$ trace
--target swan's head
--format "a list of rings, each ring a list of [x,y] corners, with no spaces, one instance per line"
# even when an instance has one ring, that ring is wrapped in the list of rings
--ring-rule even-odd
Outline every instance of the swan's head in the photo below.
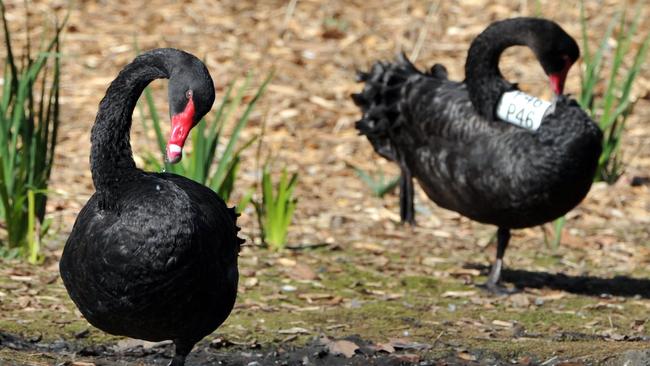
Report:
[[[181,160],[183,147],[191,129],[210,111],[215,98],[215,92],[212,80],[204,64],[193,56],[187,54],[187,58],[182,60],[172,74],[169,83],[169,105],[171,117],[171,130],[166,150],[167,160],[171,163],[176,163]]]
[[[580,51],[576,41],[559,26],[555,22],[546,21],[543,25],[543,29],[537,30],[539,33],[535,35],[535,40],[531,46],[546,74],[548,75],[552,90],[557,96],[562,95],[566,78],[570,68],[580,56]]]

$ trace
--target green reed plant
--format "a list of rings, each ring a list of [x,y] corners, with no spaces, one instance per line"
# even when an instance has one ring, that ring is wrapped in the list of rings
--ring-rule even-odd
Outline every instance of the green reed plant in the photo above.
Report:
[[[262,173],[262,201],[253,201],[256,210],[262,238],[263,242],[273,250],[281,250],[286,246],[288,230],[293,218],[293,216],[297,203],[297,199],[293,196],[298,177],[297,173],[293,173],[289,178],[285,167],[281,172],[280,179],[274,192],[269,164],[265,164]]]
[[[637,8],[633,20],[628,24],[625,10],[616,14],[610,22],[595,51],[591,52],[588,40],[587,21],[584,12],[584,3],[581,8],[581,18],[583,58],[584,67],[581,75],[582,85],[578,100],[579,104],[597,121],[604,134],[603,147],[603,152],[600,158],[595,180],[614,184],[623,173],[625,166],[620,150],[626,121],[633,108],[635,102],[630,97],[632,87],[641,67],[645,61],[650,41],[650,34],[645,35],[635,53],[631,50],[632,40],[637,33],[641,13],[641,9]],[[610,56],[611,52],[611,63],[608,69],[609,75],[603,75],[606,56]],[[615,47],[611,50],[608,45],[616,26]],[[596,93],[597,87],[605,83],[604,92],[600,95]],[[632,60],[630,65],[625,66],[624,59]],[[643,2],[638,4],[639,8]]]
[[[65,21],[55,27],[52,38],[48,40],[43,39],[39,52],[32,56],[29,32],[27,30],[26,45],[22,57],[18,57],[13,53],[12,38],[5,14],[4,4],[0,0],[0,10],[5,41],[6,54],[0,100],[0,217],[7,236],[3,238],[0,253],[10,256],[23,256],[33,263],[40,261],[40,238],[47,227],[45,216],[48,183],[52,167],[59,123],[60,37]]]
[[[562,216],[553,221],[552,226],[552,235],[551,240],[549,243],[546,230],[542,227],[544,235],[544,241],[546,245],[551,247],[555,251],[559,246],[561,241],[564,228],[566,224],[567,220],[566,216]]]
[[[241,132],[248,123],[250,115],[258,101],[263,95],[274,74],[270,73],[264,80],[250,101],[245,104],[243,112],[235,121],[228,137],[224,136],[224,130],[234,112],[242,106],[245,93],[249,88],[252,77],[250,73],[235,91],[235,82],[230,83],[210,124],[203,121],[193,128],[191,135],[191,151],[187,152],[179,164],[161,163],[152,153],[145,157],[145,163],[150,170],[161,170],[185,176],[209,187],[223,199],[228,202],[233,191],[240,165],[240,160],[242,152],[251,146],[259,136],[255,136],[237,145],[241,138]],[[150,90],[146,88],[144,93],[153,128],[156,134],[160,155],[165,156],[166,141],[163,136],[161,126],[162,122],[156,110],[154,99]],[[250,194],[243,199],[250,201]],[[243,208],[241,204],[238,207],[241,212]],[[142,118],[146,128],[146,119]]]
[[[632,111],[635,103],[630,96],[633,84],[645,60],[650,42],[650,33],[644,37],[635,54],[631,53],[632,38],[637,34],[641,11],[642,0],[636,9],[634,17],[628,26],[625,9],[614,16],[609,23],[595,51],[591,51],[588,38],[588,25],[584,10],[584,3],[581,1],[581,21],[583,64],[581,76],[581,90],[577,101],[599,125],[604,134],[603,145],[603,151],[599,159],[598,165],[594,180],[613,184],[620,178],[625,168],[620,149],[627,118]],[[553,232],[552,247],[557,248],[560,243],[563,228],[567,219],[563,216],[553,222]],[[615,47],[610,50],[609,43],[616,29]],[[604,74],[605,62],[610,57],[609,75]],[[601,95],[595,91],[604,83],[604,91]],[[625,67],[624,59],[633,60],[629,66]]]
[[[374,174],[370,172],[367,172],[360,168],[355,166],[350,165],[357,175],[371,190],[373,195],[377,197],[382,197],[388,193],[394,190],[399,183],[400,177],[398,176],[388,180],[384,173],[383,169],[379,168],[378,172]]]

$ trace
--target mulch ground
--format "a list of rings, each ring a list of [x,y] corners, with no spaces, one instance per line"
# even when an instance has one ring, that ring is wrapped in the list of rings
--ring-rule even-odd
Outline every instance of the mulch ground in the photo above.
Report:
[[[365,138],[358,136],[353,124],[360,114],[348,96],[361,88],[354,80],[355,70],[368,68],[375,59],[389,60],[402,49],[422,68],[443,62],[453,79],[462,79],[464,60],[469,43],[490,21],[514,16],[539,15],[557,20],[575,39],[580,39],[579,6],[570,2],[414,1],[338,1],[298,0],[293,10],[285,1],[201,1],[171,2],[155,0],[118,3],[79,1],[73,5],[64,37],[60,136],[48,207],[54,225],[45,241],[45,264],[34,267],[14,261],[0,261],[0,362],[44,365],[61,362],[118,363],[126,365],[165,364],[169,345],[133,345],[89,327],[69,301],[58,276],[58,257],[77,213],[93,191],[88,164],[90,130],[98,104],[109,82],[135,54],[135,42],[141,48],[180,47],[205,60],[216,84],[219,99],[228,83],[252,72],[257,86],[272,69],[276,74],[244,133],[244,140],[255,135],[266,125],[259,163],[254,148],[245,153],[232,205],[258,180],[260,164],[269,156],[277,172],[284,166],[299,175],[297,212],[289,237],[290,249],[275,254],[259,246],[259,229],[251,206],[239,218],[249,245],[242,250],[240,296],[230,319],[195,350],[193,365],[219,361],[230,364],[299,364],[305,357],[316,364],[366,364],[371,361],[380,364],[499,364],[616,364],[622,360],[648,360],[642,349],[648,348],[647,314],[650,307],[650,184],[650,154],[648,116],[650,112],[650,71],[646,62],[631,95],[637,103],[626,127],[623,150],[627,165],[624,176],[614,185],[596,183],[583,203],[571,213],[559,248],[550,246],[551,226],[515,231],[506,259],[505,281],[524,290],[509,297],[492,297],[473,286],[483,280],[494,253],[494,228],[479,224],[435,206],[418,187],[416,195],[417,227],[400,226],[397,191],[375,198],[350,166],[393,177],[398,173],[394,166],[376,155]],[[545,76],[529,50],[518,47],[507,51],[501,62],[503,73],[529,93],[550,99]],[[592,50],[621,5],[612,0],[585,4]],[[64,15],[66,3],[54,0],[29,2],[29,26],[35,39],[45,33],[55,14]],[[145,130],[136,112],[131,140],[137,161],[155,149],[153,131]],[[9,22],[18,38],[25,31],[25,9],[22,1],[6,1]],[[630,47],[634,50],[650,28],[650,7],[642,4],[640,30]],[[161,116],[167,115],[165,82],[154,82],[154,91]],[[579,64],[571,71],[565,90],[576,95],[580,87]],[[101,347],[99,352],[83,353],[89,347]]]

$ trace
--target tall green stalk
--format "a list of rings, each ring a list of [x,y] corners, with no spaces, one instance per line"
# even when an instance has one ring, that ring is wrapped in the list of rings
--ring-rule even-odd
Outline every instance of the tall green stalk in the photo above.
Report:
[[[6,236],[2,242],[5,253],[17,250],[31,262],[37,262],[39,258],[37,244],[41,234],[38,228],[45,218],[46,194],[54,157],[59,120],[60,44],[60,35],[66,20],[55,27],[53,38],[33,57],[29,52],[29,32],[27,32],[27,48],[23,55],[20,68],[13,51],[11,35],[5,14],[4,4],[0,0],[0,10],[7,54],[4,67],[4,83],[0,100],[0,219],[5,224]]]
[[[581,1],[581,24],[583,59],[583,67],[581,75],[581,89],[578,99],[579,103],[599,125],[604,134],[603,145],[603,151],[599,159],[598,165],[594,180],[614,184],[624,172],[625,164],[620,150],[627,118],[632,111],[635,102],[631,98],[632,87],[641,67],[645,61],[650,43],[650,33],[643,38],[635,54],[629,53],[632,40],[637,33],[643,1],[639,1],[635,15],[628,26],[625,8],[622,12],[617,12],[608,24],[596,50],[592,52],[589,44],[588,33],[589,29],[584,11],[584,3]],[[562,230],[566,222],[565,216],[554,221],[554,231],[553,246],[557,247],[560,243]],[[608,77],[604,72],[605,62],[611,57]],[[610,50],[609,43],[615,31],[615,47]],[[606,82],[603,94],[597,94],[598,86]],[[625,58],[629,60],[631,55],[632,64],[625,68]]]
[[[290,225],[293,219],[293,215],[297,204],[297,200],[293,195],[298,177],[296,173],[292,174],[289,179],[285,168],[283,169],[278,183],[274,192],[271,176],[268,164],[264,166],[262,174],[262,202],[254,202],[264,243],[274,250],[280,250],[286,246],[288,231]]]
[[[578,102],[598,123],[604,134],[603,151],[600,157],[595,180],[614,184],[623,173],[625,166],[620,150],[624,129],[627,119],[633,108],[635,102],[631,98],[632,87],[641,67],[645,61],[650,41],[650,34],[645,35],[635,54],[629,52],[633,37],[637,34],[641,11],[640,7],[643,2],[639,2],[633,20],[628,25],[625,9],[614,16],[608,25],[597,49],[592,53],[590,49],[587,34],[588,27],[584,11],[584,6],[581,7],[581,20],[583,48],[583,59],[584,67],[581,75],[582,83]],[[612,56],[608,75],[603,75],[604,66],[607,56]],[[607,45],[616,29],[615,41],[616,45],[611,51]],[[597,86],[605,83],[603,95],[596,94]],[[631,64],[626,67],[625,59],[632,60]]]

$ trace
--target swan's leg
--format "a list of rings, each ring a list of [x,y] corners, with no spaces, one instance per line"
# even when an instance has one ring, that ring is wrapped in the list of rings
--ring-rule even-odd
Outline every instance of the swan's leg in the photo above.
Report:
[[[496,259],[491,269],[486,285],[490,288],[495,286],[499,284],[501,274],[501,270],[503,265],[503,259],[510,237],[510,233],[509,229],[505,228],[499,227],[497,233],[497,246]]]
[[[178,339],[174,341],[175,347],[175,352],[174,356],[172,360],[168,366],[184,366],[186,357],[190,352],[196,342],[183,339]]]
[[[500,285],[501,272],[503,265],[503,258],[510,239],[510,230],[507,228],[499,227],[497,233],[497,247],[496,260],[492,266],[486,283],[481,287],[485,287],[489,291],[496,294],[509,294],[516,292]]]
[[[415,226],[414,196],[414,190],[411,173],[407,169],[401,169],[400,182],[400,214],[402,223],[407,223]]]

